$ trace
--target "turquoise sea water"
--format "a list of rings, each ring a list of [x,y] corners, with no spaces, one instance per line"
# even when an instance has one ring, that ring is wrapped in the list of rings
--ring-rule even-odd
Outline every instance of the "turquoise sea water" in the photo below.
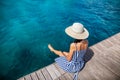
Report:
[[[50,42],[56,49],[59,49],[63,51],[68,51],[69,45],[69,43],[73,41],[73,39],[67,36],[64,31],[65,28],[71,25],[75,22],[81,22],[87,28],[90,33],[90,37],[88,38],[89,42],[89,46],[94,44],[115,34],[119,32],[120,32],[120,0],[0,0],[0,80],[14,80],[24,75],[43,67],[50,64],[54,62],[54,60],[57,56],[52,53],[48,50],[47,46]]]

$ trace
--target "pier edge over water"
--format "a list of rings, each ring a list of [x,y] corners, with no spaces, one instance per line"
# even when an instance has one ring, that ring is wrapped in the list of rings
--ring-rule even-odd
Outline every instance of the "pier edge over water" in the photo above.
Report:
[[[86,54],[87,54],[86,58],[86,62],[87,61],[85,66],[83,70],[79,73],[79,79],[82,80],[119,80],[120,78],[120,33],[115,34],[117,35],[113,35],[113,36],[98,43],[90,47],[89,48],[89,49]],[[73,74],[71,73],[64,72],[63,70],[59,68],[59,66],[55,63],[52,64],[47,66],[34,72],[20,78],[17,80],[72,80]]]

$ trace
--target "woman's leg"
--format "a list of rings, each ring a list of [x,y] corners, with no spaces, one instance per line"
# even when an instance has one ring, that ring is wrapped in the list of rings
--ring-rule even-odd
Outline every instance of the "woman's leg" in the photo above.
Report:
[[[64,55],[61,51],[55,50],[49,43],[48,48],[49,48],[51,52],[53,52],[57,55],[61,56],[65,56]]]

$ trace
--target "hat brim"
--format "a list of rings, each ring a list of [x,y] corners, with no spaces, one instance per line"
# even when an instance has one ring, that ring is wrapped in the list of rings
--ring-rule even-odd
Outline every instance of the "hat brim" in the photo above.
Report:
[[[73,31],[71,26],[65,29],[66,34],[75,39],[84,39],[88,38],[89,34],[89,33],[86,28],[84,28],[84,32],[82,33],[76,33]]]

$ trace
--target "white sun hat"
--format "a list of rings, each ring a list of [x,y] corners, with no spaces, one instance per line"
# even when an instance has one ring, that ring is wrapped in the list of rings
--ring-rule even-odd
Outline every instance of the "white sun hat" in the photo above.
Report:
[[[84,39],[88,38],[89,34],[89,33],[85,27],[84,29],[84,26],[80,23],[74,23],[73,25],[66,28],[65,30],[66,34],[75,39]]]

